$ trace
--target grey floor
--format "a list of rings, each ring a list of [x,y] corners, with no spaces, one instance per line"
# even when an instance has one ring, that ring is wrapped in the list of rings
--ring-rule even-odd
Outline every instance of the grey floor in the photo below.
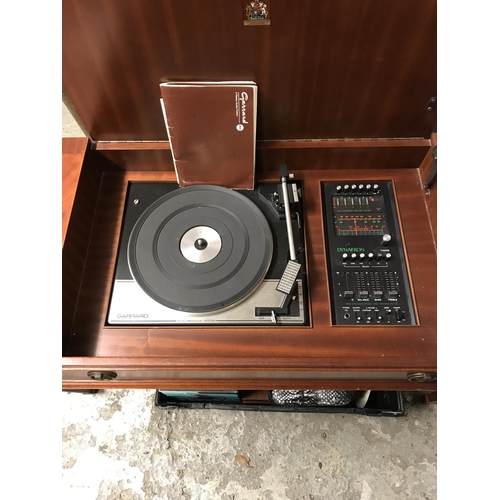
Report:
[[[366,417],[336,414],[268,413],[210,410],[187,410],[167,411],[154,407],[154,390],[104,390],[96,394],[62,393],[62,498],[69,500],[139,500],[180,499],[205,500],[299,500],[336,499],[354,500],[437,499],[437,405],[422,405],[408,402],[406,417]],[[84,135],[63,104],[62,137]]]

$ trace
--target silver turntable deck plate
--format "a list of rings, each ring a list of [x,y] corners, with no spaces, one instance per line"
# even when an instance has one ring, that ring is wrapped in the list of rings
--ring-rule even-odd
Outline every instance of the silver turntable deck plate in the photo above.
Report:
[[[108,317],[108,324],[144,325],[149,324],[190,324],[205,325],[272,324],[273,322],[270,316],[255,316],[255,307],[274,307],[279,308],[284,302],[286,295],[275,288],[280,280],[272,279],[265,279],[252,294],[235,306],[220,312],[201,314],[188,313],[171,309],[157,302],[147,295],[134,280],[115,280],[113,294]],[[304,324],[304,304],[302,280],[298,279],[297,284],[297,294],[296,299],[299,303],[299,316],[276,316],[276,324]]]

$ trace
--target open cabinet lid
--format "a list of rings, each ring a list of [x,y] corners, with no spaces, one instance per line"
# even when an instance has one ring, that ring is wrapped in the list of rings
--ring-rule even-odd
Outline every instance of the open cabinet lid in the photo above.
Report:
[[[93,141],[168,141],[160,103],[160,82],[180,80],[252,80],[258,85],[257,140],[331,139],[342,138],[428,138],[436,124],[436,113],[427,109],[437,90],[436,51],[437,13],[436,0],[338,0],[322,0],[294,2],[287,0],[267,0],[270,24],[248,25],[245,21],[247,1],[223,0],[208,2],[201,0],[150,0],[142,2],[131,0],[65,0],[62,5],[62,59],[63,89]]]

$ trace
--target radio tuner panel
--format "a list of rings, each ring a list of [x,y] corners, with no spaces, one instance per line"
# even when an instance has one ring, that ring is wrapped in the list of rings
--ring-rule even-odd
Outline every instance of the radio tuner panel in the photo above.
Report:
[[[339,183],[322,183],[323,203],[332,317],[332,323],[343,325],[387,325],[416,324],[405,258],[396,207],[392,182],[386,181],[346,182]]]

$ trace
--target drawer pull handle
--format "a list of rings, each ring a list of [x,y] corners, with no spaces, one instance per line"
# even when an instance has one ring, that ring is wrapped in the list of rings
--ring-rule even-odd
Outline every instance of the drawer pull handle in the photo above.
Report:
[[[436,381],[437,377],[436,373],[410,372],[412,373],[407,373],[407,377],[408,381],[413,382],[425,382]]]
[[[94,371],[90,371],[86,374],[92,379],[95,380],[106,381],[115,379],[118,375],[114,372],[108,372]]]

